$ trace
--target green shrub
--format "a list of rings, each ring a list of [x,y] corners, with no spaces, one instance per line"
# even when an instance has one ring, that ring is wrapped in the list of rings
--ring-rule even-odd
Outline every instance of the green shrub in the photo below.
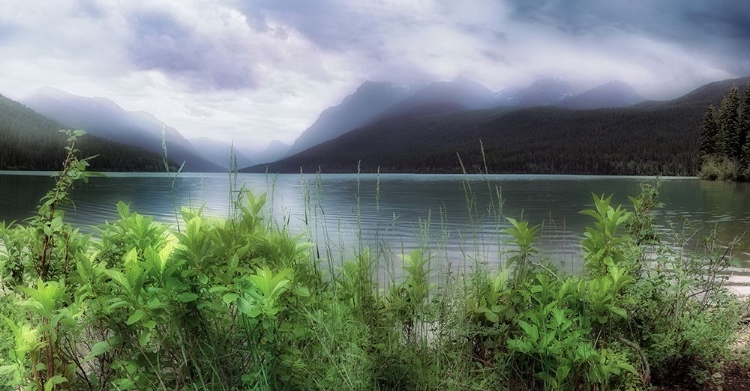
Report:
[[[0,223],[1,310],[0,383],[22,390],[185,389],[233,390],[238,389],[405,390],[470,389],[638,389],[674,381],[669,373],[689,373],[694,384],[709,381],[728,355],[741,311],[737,299],[723,288],[723,276],[734,261],[731,247],[718,246],[715,233],[705,239],[705,252],[684,252],[684,241],[664,245],[657,236],[652,212],[657,206],[658,186],[644,185],[640,195],[631,199],[633,210],[611,205],[612,197],[593,195],[593,208],[582,212],[593,219],[581,242],[584,273],[567,276],[540,258],[535,245],[539,227],[511,217],[501,234],[509,238],[507,262],[494,270],[480,261],[468,274],[448,272],[435,276],[429,251],[417,250],[403,257],[403,278],[383,287],[375,279],[382,255],[363,246],[353,258],[324,276],[308,242],[262,216],[266,197],[239,190],[227,220],[204,217],[201,210],[183,210],[176,229],[135,213],[124,202],[117,205],[119,220],[100,226],[96,241],[65,224],[59,204],[69,201],[66,193],[76,179],[85,179],[86,161],[75,158],[75,133],[70,133],[69,155],[54,188],[43,198],[38,214],[23,225]]]
[[[740,178],[739,165],[735,160],[721,156],[716,156],[712,155],[705,158],[698,173],[699,178],[707,180],[734,181]]]

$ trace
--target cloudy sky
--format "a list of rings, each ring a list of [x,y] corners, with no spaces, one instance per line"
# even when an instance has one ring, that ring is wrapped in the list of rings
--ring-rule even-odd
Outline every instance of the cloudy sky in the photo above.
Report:
[[[496,90],[515,85],[523,86],[540,77],[561,76],[581,90],[615,79],[625,80],[649,99],[670,98],[710,81],[750,75],[750,2],[737,0],[382,0],[5,0],[0,3],[0,94],[19,100],[42,86],[53,86],[81,96],[107,96],[129,110],[147,110],[188,137],[206,135],[241,145],[262,147],[275,138],[290,144],[327,107],[337,104],[365,80],[389,80],[403,83],[470,78]]]

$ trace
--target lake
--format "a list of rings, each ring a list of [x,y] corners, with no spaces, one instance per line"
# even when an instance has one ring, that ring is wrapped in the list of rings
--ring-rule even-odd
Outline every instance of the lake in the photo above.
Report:
[[[592,219],[578,212],[592,206],[592,194],[614,194],[614,204],[629,205],[628,195],[638,195],[640,184],[654,178],[597,176],[495,175],[485,176],[388,174],[384,175],[331,174],[327,175],[287,175],[239,174],[236,181],[256,193],[269,192],[269,210],[275,219],[297,233],[303,233],[320,245],[321,256],[337,262],[349,257],[361,243],[395,253],[408,252],[421,245],[431,248],[433,258],[438,264],[471,266],[472,262],[503,262],[507,255],[506,237],[498,232],[508,225],[487,212],[497,188],[501,189],[504,216],[527,219],[533,224],[543,224],[538,245],[543,255],[572,273],[580,269],[580,242],[584,228]],[[226,217],[230,210],[230,175],[182,173],[172,182],[163,173],[149,174],[112,173],[77,184],[72,194],[76,207],[66,209],[66,221],[84,229],[117,218],[116,206],[118,199],[129,203],[132,210],[171,224],[175,224],[175,207],[204,207],[206,214]],[[707,182],[692,178],[662,178],[660,200],[666,207],[656,211],[659,230],[667,240],[687,222],[700,231],[692,243],[697,246],[699,236],[716,227],[722,230],[718,238],[725,243],[746,231],[750,222],[750,184],[741,183]],[[33,214],[39,199],[52,185],[51,173],[0,172],[0,221],[21,220]],[[742,284],[750,273],[750,246],[742,244],[735,255],[744,263],[732,280]],[[467,205],[475,205],[472,213]]]

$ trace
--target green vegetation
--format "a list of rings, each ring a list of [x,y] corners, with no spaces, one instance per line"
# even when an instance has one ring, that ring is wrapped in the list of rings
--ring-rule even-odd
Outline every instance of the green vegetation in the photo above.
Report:
[[[720,108],[717,115],[714,107],[710,105],[704,117],[700,141],[700,148],[701,168],[698,175],[703,179],[714,180],[746,180],[750,178],[750,84],[745,88],[744,101],[740,103],[740,92],[736,85],[732,86],[729,94],[722,99]]]
[[[350,172],[361,159],[362,172],[404,173],[460,173],[455,155],[460,155],[470,173],[478,173],[484,164],[480,157],[480,141],[486,153],[486,163],[491,173],[642,175],[694,175],[698,170],[697,136],[702,110],[691,106],[661,107],[655,108],[630,108],[587,110],[576,111],[553,107],[540,107],[517,109],[489,109],[437,115],[395,117],[356,130],[278,162],[247,168],[243,172],[299,173],[301,167],[304,172]]]
[[[245,168],[242,172],[299,173],[301,168],[304,172],[352,172],[360,160],[362,172],[402,173],[461,173],[455,156],[460,154],[469,173],[479,173],[486,163],[490,173],[636,175],[696,175],[700,165],[698,140],[703,112],[709,104],[717,105],[732,83],[748,83],[750,77],[708,84],[675,100],[660,102],[645,102],[625,108],[587,110],[570,110],[553,107],[537,107],[516,109],[502,108],[445,113],[435,107],[421,107],[368,125],[274,163]],[[486,153],[485,162],[480,157],[480,141]]]
[[[0,273],[2,285],[0,337],[0,382],[11,389],[150,390],[316,389],[327,390],[463,390],[516,389],[570,390],[643,389],[653,384],[672,384],[674,373],[693,384],[718,381],[741,314],[740,302],[722,286],[724,272],[732,264],[731,247],[720,247],[709,237],[700,253],[685,252],[685,236],[679,234],[674,245],[662,244],[653,227],[653,208],[657,208],[658,187],[645,184],[629,210],[611,204],[611,197],[595,196],[593,208],[582,212],[592,218],[581,247],[585,271],[580,275],[565,275],[539,258],[535,243],[539,227],[509,217],[498,228],[499,236],[508,238],[506,263],[496,268],[467,255],[465,271],[444,270],[432,263],[432,250],[428,245],[403,257],[403,276],[384,287],[374,275],[391,256],[362,246],[352,259],[325,272],[314,245],[263,216],[265,198],[243,190],[231,191],[235,203],[227,220],[204,217],[200,210],[183,210],[178,226],[169,228],[118,203],[119,220],[103,225],[96,240],[65,223],[60,205],[70,201],[67,191],[76,179],[85,180],[88,161],[76,158],[75,134],[69,134],[71,145],[55,187],[42,199],[38,214],[22,225],[0,223]],[[467,206],[479,217],[473,194],[467,185]],[[502,201],[497,198],[493,212],[500,222]]]
[[[0,95],[0,170],[29,170],[56,171],[60,169],[60,164],[65,158],[64,147],[66,139],[64,135],[58,132],[63,126],[47,118],[42,116],[18,103]],[[77,146],[85,156],[99,155],[90,162],[92,169],[98,171],[161,171],[164,166],[160,155],[139,148],[110,141],[87,134],[79,140]],[[169,165],[174,168],[174,162]]]

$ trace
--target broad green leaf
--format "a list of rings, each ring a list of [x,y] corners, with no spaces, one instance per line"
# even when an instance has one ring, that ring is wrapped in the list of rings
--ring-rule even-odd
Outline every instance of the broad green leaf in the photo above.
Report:
[[[500,319],[499,318],[498,314],[492,311],[485,308],[483,308],[479,310],[479,311],[484,314],[485,318],[489,321],[493,323],[498,323]]]
[[[555,337],[555,333],[554,332],[550,332],[543,335],[540,346],[541,349],[545,349],[551,344]]]
[[[0,366],[0,376],[4,376],[9,375],[17,371],[17,369],[16,365],[6,365]]]
[[[522,320],[518,320],[517,322],[519,325],[530,338],[533,342],[534,341],[538,340],[539,335],[538,332],[538,328],[534,325],[532,325]]]
[[[309,297],[310,295],[309,289],[307,287],[301,286],[299,287],[297,287],[296,292],[298,296],[303,297]]]
[[[178,294],[177,300],[184,303],[195,301],[198,297],[198,295],[194,293],[187,292],[179,295]]]
[[[610,305],[606,306],[609,310],[609,311],[622,317],[623,318],[627,319],[628,317],[627,311],[624,309],[616,306]]]
[[[138,309],[131,315],[129,317],[126,322],[127,325],[131,325],[135,323],[136,323],[143,318],[146,314],[145,312],[139,309]]]
[[[88,361],[110,350],[111,346],[108,341],[101,341],[96,343],[92,346],[91,350],[85,358],[85,361]]]
[[[231,303],[236,301],[239,296],[238,294],[234,293],[228,293],[222,296],[222,300],[227,304]]]
[[[151,338],[152,332],[149,330],[144,330],[140,335],[138,339],[139,343],[141,347],[145,347],[147,345]]]
[[[216,286],[209,289],[209,293],[218,293],[225,292],[229,290],[229,288],[224,286]]]
[[[54,390],[55,386],[60,384],[65,383],[68,381],[64,376],[60,375],[55,375],[46,381],[44,386],[44,390],[46,391],[50,391]]]
[[[119,201],[117,205],[117,209],[118,213],[122,219],[123,219],[127,218],[130,214],[129,205],[123,202],[124,201]]]

